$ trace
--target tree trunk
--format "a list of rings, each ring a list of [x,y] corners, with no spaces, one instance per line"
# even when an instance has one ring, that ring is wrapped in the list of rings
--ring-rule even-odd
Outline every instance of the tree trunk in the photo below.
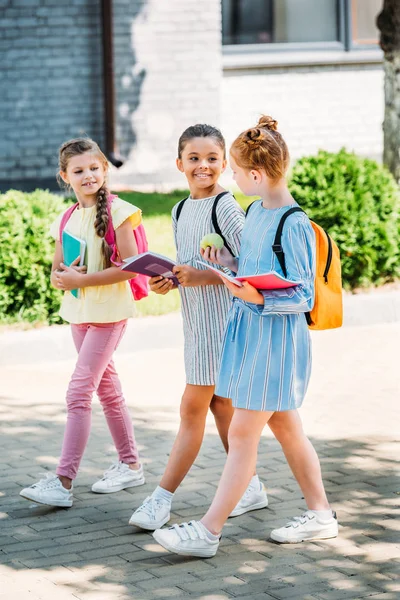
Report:
[[[385,111],[383,127],[384,135],[384,151],[383,160],[394,176],[396,181],[400,182],[400,0],[384,0],[383,4],[383,8],[377,19],[377,25],[381,33],[380,42],[381,47],[384,52],[385,94]]]

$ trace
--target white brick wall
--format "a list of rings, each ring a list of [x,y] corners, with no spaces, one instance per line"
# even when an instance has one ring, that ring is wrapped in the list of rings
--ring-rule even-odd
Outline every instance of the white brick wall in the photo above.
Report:
[[[383,70],[380,66],[359,68],[353,67],[322,67],[306,69],[262,72],[254,74],[225,74],[221,90],[221,127],[229,143],[240,131],[256,124],[260,113],[269,114],[279,121],[279,129],[286,139],[293,159],[309,154],[316,153],[320,148],[331,151],[338,151],[343,146],[359,154],[381,160],[383,145],[382,127],[384,107]]]
[[[115,3],[114,23],[116,44],[118,44],[118,31],[125,31],[127,21],[130,29],[130,44],[116,46],[117,91],[118,139],[121,152],[129,157],[126,163],[117,171],[113,171],[112,180],[116,185],[180,186],[184,188],[185,182],[175,168],[178,138],[185,128],[198,122],[218,123],[220,119],[219,111],[220,85],[222,75],[221,62],[221,16],[219,0],[147,0],[132,0],[128,2],[119,1]]]

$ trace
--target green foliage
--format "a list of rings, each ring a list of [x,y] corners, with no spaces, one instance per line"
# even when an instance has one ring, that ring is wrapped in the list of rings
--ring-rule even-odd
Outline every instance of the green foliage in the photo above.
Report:
[[[342,149],[339,153],[319,152],[317,156],[304,157],[296,163],[291,174],[290,187],[293,196],[307,212],[309,216],[330,233],[338,245],[341,253],[343,281],[347,289],[377,285],[400,277],[400,209],[399,190],[393,178],[387,169],[374,161],[359,157]]]
[[[290,187],[295,198],[313,219],[326,229],[338,243],[341,253],[344,284],[349,289],[382,283],[400,276],[400,209],[398,188],[388,171],[373,161],[360,158],[343,150],[336,154],[320,151],[317,156],[301,158],[295,165],[291,176]],[[54,241],[49,234],[49,226],[57,215],[67,206],[67,201],[42,189],[29,194],[11,190],[0,197],[0,323],[10,323],[19,321],[57,323],[62,321],[58,315],[61,293],[50,286],[50,273],[54,250]],[[167,194],[131,192],[119,193],[120,197],[142,208],[150,249],[172,257],[175,256],[170,215],[172,207],[188,194],[183,190]],[[162,314],[179,309],[179,294],[175,291],[165,296],[152,294],[137,304],[138,315]],[[239,193],[234,194],[244,209],[251,200]]]
[[[50,273],[54,250],[54,242],[49,234],[49,226],[56,216],[65,206],[64,200],[57,196],[41,190],[28,194],[13,190],[0,195],[0,322],[7,323],[19,321],[56,323],[61,321],[57,313],[59,307],[61,293],[50,286]]]

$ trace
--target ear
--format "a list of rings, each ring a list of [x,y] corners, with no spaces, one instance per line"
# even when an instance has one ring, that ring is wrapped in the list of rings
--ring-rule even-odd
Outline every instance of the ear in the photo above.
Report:
[[[227,164],[228,164],[227,159],[224,159],[222,163],[221,173],[222,173],[226,170]]]
[[[69,179],[68,181],[67,173],[62,171],[60,171],[59,174],[61,178],[64,182],[64,183],[69,184]]]
[[[260,183],[262,179],[262,175],[260,171],[256,170],[251,170],[250,172],[250,176],[254,183]]]
[[[177,158],[176,161],[176,165],[179,171],[183,173],[184,171],[182,160],[179,158]]]

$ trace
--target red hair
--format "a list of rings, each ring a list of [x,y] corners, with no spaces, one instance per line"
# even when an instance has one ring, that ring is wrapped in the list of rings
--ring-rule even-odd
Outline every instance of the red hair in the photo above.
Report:
[[[263,115],[259,120],[257,126],[246,130],[239,135],[232,144],[230,151],[238,165],[243,168],[249,170],[263,170],[270,179],[277,181],[285,176],[289,163],[289,152],[286,143],[281,135],[277,130],[278,122],[271,117]]]

